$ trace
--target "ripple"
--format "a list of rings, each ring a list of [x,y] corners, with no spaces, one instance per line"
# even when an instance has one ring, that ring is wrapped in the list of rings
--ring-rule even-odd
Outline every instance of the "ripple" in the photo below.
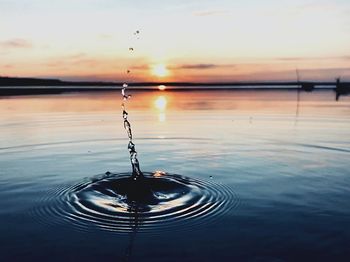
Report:
[[[27,151],[31,150],[35,148],[44,148],[44,149],[52,147],[56,147],[61,145],[65,146],[69,146],[77,144],[92,143],[96,144],[96,142],[108,142],[121,141],[125,141],[125,139],[123,138],[119,138],[113,137],[115,138],[99,139],[94,139],[74,140],[70,140],[54,142],[44,143],[28,144],[16,145],[4,147],[0,147],[0,153],[7,153],[9,149],[10,150],[22,150]],[[202,141],[207,141],[212,140],[214,139],[207,138],[185,137],[142,137],[138,138],[139,141],[156,140],[181,140]],[[15,152],[19,152],[17,151],[12,151]]]
[[[305,147],[316,149],[323,150],[328,150],[340,152],[346,153],[350,153],[350,150],[342,148],[336,147],[327,146],[312,144],[299,144],[300,146]]]
[[[162,172],[144,173],[145,178],[141,181],[132,181],[130,173],[117,173],[109,173],[84,181],[72,186],[58,188],[47,192],[46,196],[40,200],[32,215],[39,221],[52,226],[69,223],[80,231],[103,230],[118,233],[127,233],[135,231],[157,233],[166,230],[192,230],[197,227],[211,223],[225,213],[230,211],[239,205],[239,198],[231,189],[223,185],[217,184],[212,181],[204,181]]]

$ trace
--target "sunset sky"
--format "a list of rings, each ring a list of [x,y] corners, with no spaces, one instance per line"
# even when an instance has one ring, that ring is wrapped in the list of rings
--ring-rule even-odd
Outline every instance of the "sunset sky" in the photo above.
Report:
[[[332,80],[339,76],[345,80],[350,80],[350,0],[321,1],[299,0],[290,1],[278,0],[236,0],[204,0],[198,1],[188,0],[37,0],[0,0],[0,76],[52,77],[66,80],[163,81],[222,81],[296,80],[295,68],[299,68],[301,80]]]

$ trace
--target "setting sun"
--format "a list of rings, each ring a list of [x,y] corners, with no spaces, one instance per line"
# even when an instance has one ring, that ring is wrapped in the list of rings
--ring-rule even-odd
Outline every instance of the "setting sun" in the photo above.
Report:
[[[164,85],[159,85],[158,88],[160,91],[164,91],[166,88],[166,86]]]
[[[154,76],[161,77],[165,77],[169,75],[169,71],[168,70],[164,64],[157,64],[152,67],[152,73]]]

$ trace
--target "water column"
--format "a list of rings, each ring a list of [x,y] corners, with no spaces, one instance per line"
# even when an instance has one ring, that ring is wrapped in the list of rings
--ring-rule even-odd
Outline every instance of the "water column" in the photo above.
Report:
[[[130,155],[130,159],[132,167],[132,176],[134,180],[136,180],[143,177],[143,174],[142,174],[137,156],[137,152],[135,148],[135,144],[133,142],[132,132],[131,125],[128,119],[128,113],[126,110],[125,100],[126,102],[131,96],[126,94],[126,89],[128,86],[128,84],[124,82],[121,92],[123,101],[122,106],[122,112],[124,127],[127,133],[129,141],[128,144],[128,150]],[[137,38],[138,40],[139,31],[137,30],[134,34]],[[134,51],[134,47],[129,47],[129,51],[132,52]],[[126,73],[130,75],[130,70],[128,69]]]

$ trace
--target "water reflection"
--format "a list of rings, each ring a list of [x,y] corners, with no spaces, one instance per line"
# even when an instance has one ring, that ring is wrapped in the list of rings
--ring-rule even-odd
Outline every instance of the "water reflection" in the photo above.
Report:
[[[211,254],[222,254],[221,258],[230,256],[224,247],[230,247],[230,243],[242,243],[237,249],[259,243],[264,239],[272,239],[268,245],[256,248],[254,254],[268,250],[271,255],[289,254],[288,250],[298,248],[302,251],[306,244],[315,252],[326,250],[346,250],[347,246],[342,237],[348,221],[349,157],[350,97],[341,97],[339,102],[334,102],[333,91],[300,92],[300,121],[297,127],[293,126],[296,109],[296,91],[201,91],[174,92],[168,91],[133,92],[133,102],[130,106],[145,170],[164,169],[208,181],[218,182],[236,190],[240,197],[222,204],[226,199],[231,200],[230,193],[222,194],[222,189],[205,184],[196,191],[189,185],[198,200],[184,205],[178,212],[179,202],[173,202],[163,210],[156,210],[148,216],[134,208],[128,211],[112,208],[116,201],[113,195],[107,200],[114,187],[107,190],[105,184],[96,190],[96,183],[87,188],[92,190],[78,198],[66,201],[73,194],[64,185],[72,185],[73,189],[79,190],[86,177],[105,169],[129,170],[129,164],[125,162],[125,132],[119,120],[119,92],[22,97],[0,99],[1,192],[3,229],[15,224],[18,230],[3,230],[3,237],[14,252],[18,252],[18,247],[23,247],[22,254],[33,254],[28,260],[39,260],[46,254],[40,246],[40,239],[51,240],[44,244],[49,247],[58,246],[78,246],[81,237],[92,236],[85,244],[95,247],[85,256],[94,255],[91,260],[107,251],[115,254],[114,248],[128,259],[151,260],[155,249],[162,252],[160,260],[169,254],[174,254],[173,260],[181,260],[178,250],[189,250],[188,258],[200,258],[195,252],[199,252],[209,260]],[[157,113],[161,111],[154,103],[162,95],[166,101],[164,109],[169,119],[164,123],[158,123]],[[31,245],[27,245],[17,232],[43,233]],[[212,196],[222,197],[217,200],[216,210],[204,205],[212,203]],[[77,239],[61,234],[72,228]],[[334,236],[325,246],[316,244],[329,236]],[[118,236],[119,232],[128,232],[131,239]],[[303,235],[290,229],[301,228],[307,232]],[[4,260],[11,261],[10,253],[3,252]],[[193,250],[189,248],[193,241],[201,244]],[[213,239],[217,239],[218,243],[213,251]],[[194,235],[193,239],[183,238],[184,235]],[[228,209],[239,205],[242,198],[241,208]],[[278,229],[271,232],[269,224]],[[67,254],[68,259],[80,260]],[[96,216],[96,211],[103,211],[101,215]],[[164,218],[164,213],[173,215]],[[100,230],[117,234],[106,234]],[[75,204],[73,209],[67,203]],[[114,245],[112,238],[119,242]],[[190,198],[185,194],[184,201]]]
[[[124,253],[123,260],[125,262],[131,261],[132,257],[133,250],[136,236],[139,228],[142,224],[142,220],[140,218],[139,214],[140,212],[139,207],[137,203],[133,203],[129,208],[128,211],[130,214],[130,226],[129,241]]]
[[[166,110],[168,102],[166,97],[164,96],[158,96],[154,102],[154,106],[157,110],[158,114],[158,118],[159,122],[165,122],[166,118]]]
[[[149,110],[152,111],[164,112],[202,110],[231,110],[230,114],[244,114],[248,113],[269,114],[272,112],[280,114],[289,114],[294,116],[296,111],[296,92],[292,90],[232,90],[204,91],[199,91],[174,92],[166,91],[133,91],[133,99],[138,103],[130,103],[129,110],[133,110],[145,112]],[[86,112],[93,113],[102,112],[119,113],[116,103],[120,98],[119,90],[115,92],[85,93],[54,95],[49,95],[18,97],[8,97],[0,100],[0,114],[2,118],[12,118],[16,115],[30,114],[35,113],[75,113]],[[326,114],[342,115],[347,116],[348,103],[350,102],[350,96],[345,96],[338,102],[334,102],[334,94],[332,90],[316,90],[312,92],[300,92],[300,104],[303,108],[303,112],[300,112],[301,116],[305,116],[305,114],[319,115]]]
[[[158,118],[159,122],[165,122],[166,120],[166,114],[161,112],[158,114]]]
[[[158,110],[163,111],[166,109],[167,103],[167,99],[163,96],[159,96],[155,101],[155,106]]]

